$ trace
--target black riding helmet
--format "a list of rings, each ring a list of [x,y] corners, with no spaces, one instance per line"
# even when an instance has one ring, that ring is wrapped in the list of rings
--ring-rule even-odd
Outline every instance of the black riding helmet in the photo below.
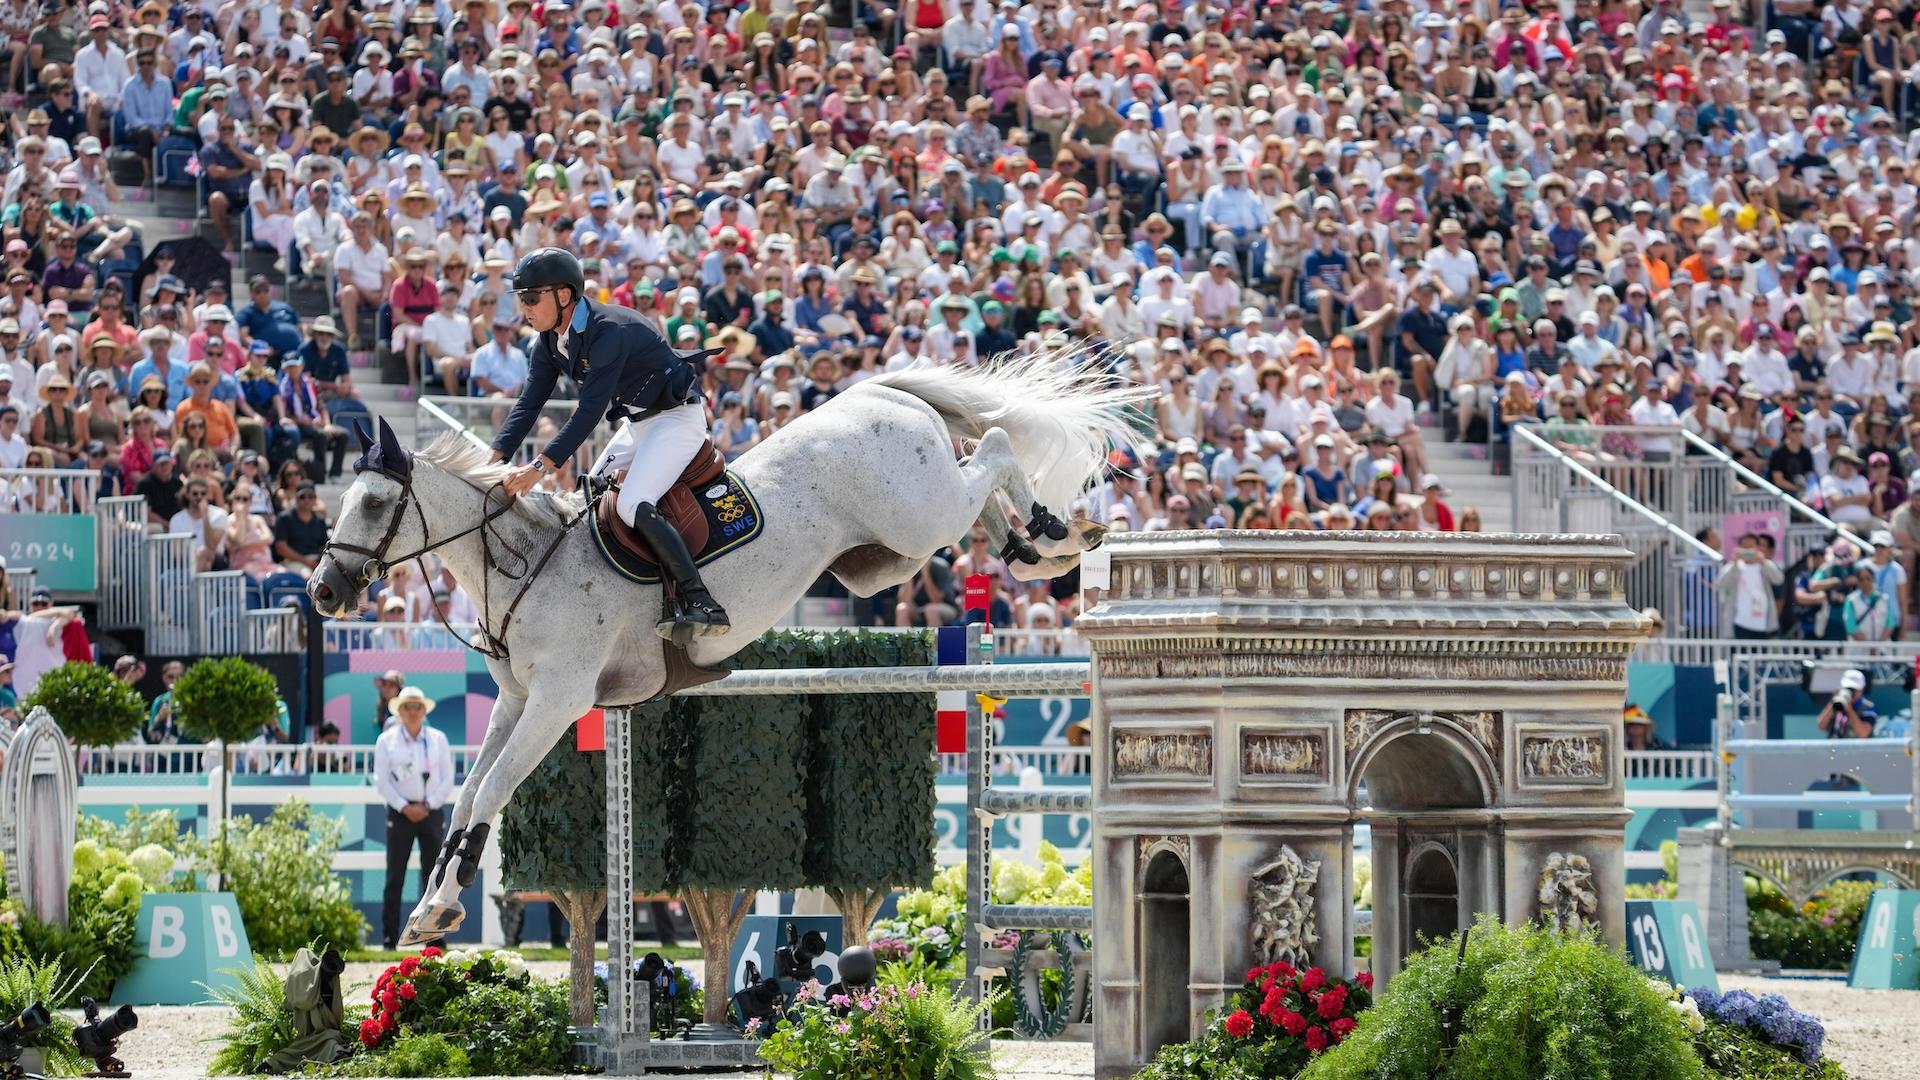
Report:
[[[511,286],[514,291],[564,286],[569,287],[576,299],[584,293],[585,279],[581,263],[572,252],[559,248],[549,247],[535,250],[520,259],[513,275]]]

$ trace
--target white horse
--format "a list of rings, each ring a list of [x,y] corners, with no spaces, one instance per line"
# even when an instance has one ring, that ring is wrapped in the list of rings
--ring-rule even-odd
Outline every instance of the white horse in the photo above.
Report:
[[[1120,384],[1072,352],[1050,351],[972,371],[949,367],[914,369],[871,378],[779,431],[732,464],[765,516],[763,534],[705,568],[705,581],[733,618],[728,634],[691,640],[687,653],[695,665],[715,666],[770,628],[828,571],[861,597],[909,581],[928,559],[982,522],[998,548],[1010,541],[1037,561],[1011,560],[1014,575],[1031,580],[1065,573],[1104,538],[1105,528],[1089,521],[1060,522],[1044,508],[1064,507],[1101,473],[1109,447],[1131,435],[1130,408],[1151,401],[1154,389]],[[326,552],[311,578],[308,592],[322,614],[350,617],[364,588],[396,563],[434,550],[481,608],[489,670],[500,688],[487,733],[456,806],[430,887],[408,920],[402,944],[433,940],[457,927],[465,916],[458,891],[474,879],[491,822],[556,741],[590,708],[641,703],[663,692],[666,655],[655,629],[663,605],[660,590],[621,579],[605,564],[587,525],[564,529],[584,508],[580,495],[530,494],[505,507],[495,487],[506,471],[469,435],[447,435],[416,455],[403,450],[385,421],[341,502]],[[971,454],[956,461],[956,440]]]

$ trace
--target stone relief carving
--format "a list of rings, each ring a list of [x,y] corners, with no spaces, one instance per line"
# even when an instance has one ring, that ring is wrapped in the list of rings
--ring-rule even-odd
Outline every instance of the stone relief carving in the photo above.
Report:
[[[1207,733],[1178,734],[1116,732],[1113,739],[1112,754],[1113,770],[1115,777],[1189,777],[1204,778],[1212,775],[1212,736]]]
[[[1501,757],[1500,749],[1502,714],[1497,711],[1447,711],[1426,713],[1410,710],[1349,709],[1345,714],[1343,746],[1347,762],[1351,765],[1368,743],[1385,727],[1396,722],[1426,715],[1435,720],[1448,721],[1466,730],[1486,752],[1497,768]]]
[[[1144,835],[1137,838],[1139,873],[1142,877],[1154,851],[1162,848],[1173,851],[1180,859],[1183,865],[1191,867],[1190,838],[1184,835]]]
[[[1241,748],[1241,770],[1243,776],[1286,778],[1299,777],[1324,779],[1328,773],[1324,739],[1320,734],[1285,734],[1266,732],[1247,731],[1242,733]]]
[[[1523,739],[1521,751],[1523,777],[1528,780],[1603,783],[1607,780],[1605,738],[1596,734],[1549,734],[1528,736]]]
[[[1255,873],[1249,887],[1252,915],[1251,935],[1256,961],[1261,964],[1286,962],[1300,969],[1312,964],[1312,950],[1319,940],[1312,894],[1321,865],[1318,860],[1304,859],[1289,846],[1283,845],[1276,860]]]
[[[1549,929],[1571,933],[1581,932],[1594,923],[1598,910],[1598,896],[1590,864],[1583,855],[1553,851],[1548,856],[1539,878],[1538,897],[1540,912]]]
[[[1556,681],[1613,682],[1625,679],[1625,656],[1554,655],[1526,658],[1452,655],[1448,653],[1342,654],[1345,643],[1327,642],[1326,652],[1292,651],[1260,655],[1197,654],[1162,656],[1107,655],[1100,658],[1100,672],[1106,678],[1193,678],[1216,679],[1261,678],[1345,678],[1354,679],[1459,681]]]

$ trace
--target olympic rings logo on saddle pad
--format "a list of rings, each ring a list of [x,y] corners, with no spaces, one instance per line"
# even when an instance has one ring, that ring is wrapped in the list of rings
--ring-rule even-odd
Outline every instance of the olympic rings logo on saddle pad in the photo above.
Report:
[[[696,565],[704,566],[756,539],[763,531],[764,519],[757,501],[741,479],[730,470],[723,474],[723,478],[708,485],[694,496],[707,522],[707,540],[695,554]],[[607,527],[598,512],[589,512],[588,517],[596,546],[611,567],[626,578],[640,584],[659,584],[662,580],[658,564],[642,560],[607,533]]]

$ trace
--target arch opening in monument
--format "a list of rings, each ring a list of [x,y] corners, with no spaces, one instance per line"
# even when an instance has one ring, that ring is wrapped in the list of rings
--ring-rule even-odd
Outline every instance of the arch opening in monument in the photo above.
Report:
[[[1174,850],[1156,851],[1144,869],[1139,897],[1144,981],[1141,1016],[1142,1045],[1147,1059],[1164,1046],[1192,1038],[1193,1012],[1190,984],[1191,956],[1191,892],[1188,868]]]
[[[1369,821],[1373,838],[1374,894],[1373,968],[1377,977],[1392,977],[1406,956],[1469,925],[1476,910],[1491,909],[1493,883],[1500,879],[1498,830],[1486,813],[1497,800],[1497,786],[1485,750],[1451,723],[1431,714],[1403,713],[1384,727],[1362,751],[1353,794],[1356,812]]]

